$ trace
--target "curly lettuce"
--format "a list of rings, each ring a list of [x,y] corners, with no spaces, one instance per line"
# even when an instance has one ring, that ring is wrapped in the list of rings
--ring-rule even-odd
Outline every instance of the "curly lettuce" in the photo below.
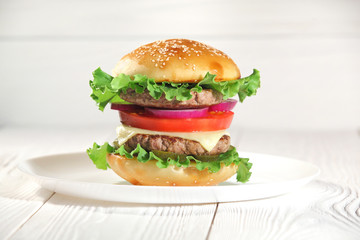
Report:
[[[191,91],[200,92],[204,89],[212,89],[222,93],[224,100],[238,95],[240,101],[243,102],[245,98],[256,94],[257,90],[260,86],[260,74],[258,70],[254,69],[252,74],[247,77],[235,80],[217,82],[215,79],[216,75],[208,73],[205,76],[203,80],[197,83],[176,83],[166,82],[156,83],[155,80],[139,74],[132,76],[121,74],[116,77],[113,77],[98,68],[93,72],[93,80],[89,82],[92,92],[91,96],[102,112],[108,103],[127,103],[119,97],[119,93],[125,93],[129,89],[133,89],[137,93],[142,93],[146,90],[148,90],[150,95],[155,99],[159,99],[164,94],[165,98],[170,101],[175,98],[179,101],[185,101],[192,98]]]
[[[220,154],[217,161],[202,161],[198,160],[193,156],[186,156],[186,159],[180,159],[180,155],[176,159],[168,157],[167,159],[163,159],[157,156],[153,152],[149,152],[144,149],[138,144],[136,148],[130,152],[125,149],[124,144],[117,149],[116,149],[107,142],[101,146],[95,143],[94,143],[92,148],[87,149],[87,153],[97,168],[105,170],[110,168],[106,160],[106,155],[109,153],[119,154],[120,155],[130,159],[136,157],[138,162],[144,163],[150,160],[157,160],[156,165],[160,168],[166,168],[170,165],[174,165],[178,167],[189,167],[191,162],[195,163],[195,167],[200,171],[206,169],[210,172],[218,172],[223,164],[228,167],[230,164],[234,164],[238,166],[237,175],[237,181],[244,183],[248,181],[251,175],[250,170],[252,166],[252,163],[250,163],[248,158],[240,158],[235,148],[231,147],[227,152]]]

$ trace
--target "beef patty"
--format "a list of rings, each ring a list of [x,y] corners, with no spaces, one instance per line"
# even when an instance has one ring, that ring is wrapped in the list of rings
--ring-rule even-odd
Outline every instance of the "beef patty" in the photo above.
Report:
[[[223,95],[219,92],[211,89],[204,89],[200,92],[191,92],[193,97],[191,99],[184,101],[179,101],[174,98],[173,100],[169,101],[165,98],[164,94],[157,100],[150,95],[148,90],[146,90],[142,93],[137,93],[132,89],[128,89],[126,93],[120,93],[120,97],[124,100],[134,104],[146,107],[164,108],[173,109],[199,108],[205,107],[220,103],[222,100]]]
[[[138,143],[147,151],[156,150],[168,152],[172,152],[177,154],[194,155],[216,155],[228,151],[230,144],[230,136],[226,135],[222,136],[214,148],[209,152],[203,148],[199,142],[192,140],[185,139],[181,138],[162,135],[157,135],[137,134],[128,140],[125,144],[128,148],[135,149]]]

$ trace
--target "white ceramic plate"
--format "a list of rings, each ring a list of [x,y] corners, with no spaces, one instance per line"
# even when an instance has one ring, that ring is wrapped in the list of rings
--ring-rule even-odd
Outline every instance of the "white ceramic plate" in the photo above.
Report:
[[[161,204],[174,203],[202,203],[225,202],[249,200],[271,197],[290,192],[299,187],[306,184],[319,174],[319,169],[314,165],[294,159],[270,155],[250,153],[240,153],[240,156],[249,157],[253,164],[251,180],[247,184],[237,183],[235,177],[217,186],[199,187],[169,187],[147,186],[135,186],[130,184],[118,176],[110,170],[105,171],[97,169],[85,153],[72,153],[47,156],[30,159],[19,164],[18,168],[23,172],[33,177],[42,187],[60,193],[80,197],[112,201],[144,203],[157,203]]]

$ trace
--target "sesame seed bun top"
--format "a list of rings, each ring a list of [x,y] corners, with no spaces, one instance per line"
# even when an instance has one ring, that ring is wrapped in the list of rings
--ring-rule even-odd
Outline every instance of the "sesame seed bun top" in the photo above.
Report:
[[[231,58],[221,51],[202,43],[196,41],[184,39],[170,39],[158,41],[141,46],[123,57],[112,71],[114,77],[122,73],[129,75],[142,74],[154,79],[157,82],[167,81],[180,83],[183,82],[198,82],[202,80],[207,72],[216,75],[216,81],[222,81],[240,79],[240,72],[238,68]]]

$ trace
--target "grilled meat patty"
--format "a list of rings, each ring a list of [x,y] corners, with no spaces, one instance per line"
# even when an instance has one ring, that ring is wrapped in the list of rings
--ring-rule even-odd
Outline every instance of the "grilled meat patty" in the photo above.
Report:
[[[171,109],[201,108],[209,106],[220,103],[222,100],[223,95],[219,92],[211,89],[204,89],[200,92],[190,92],[194,96],[190,99],[185,101],[179,101],[175,99],[169,101],[165,98],[164,94],[157,100],[152,97],[146,89],[143,93],[137,93],[132,89],[128,89],[126,93],[121,93],[120,96],[124,100],[134,104],[146,107],[164,108]]]
[[[162,135],[157,135],[137,134],[128,140],[125,144],[128,148],[135,149],[138,143],[146,150],[149,151],[156,150],[168,152],[172,152],[177,154],[194,155],[216,155],[228,151],[230,144],[230,136],[226,135],[222,136],[214,148],[209,152],[203,148],[199,142],[192,140],[185,139],[181,138]]]

